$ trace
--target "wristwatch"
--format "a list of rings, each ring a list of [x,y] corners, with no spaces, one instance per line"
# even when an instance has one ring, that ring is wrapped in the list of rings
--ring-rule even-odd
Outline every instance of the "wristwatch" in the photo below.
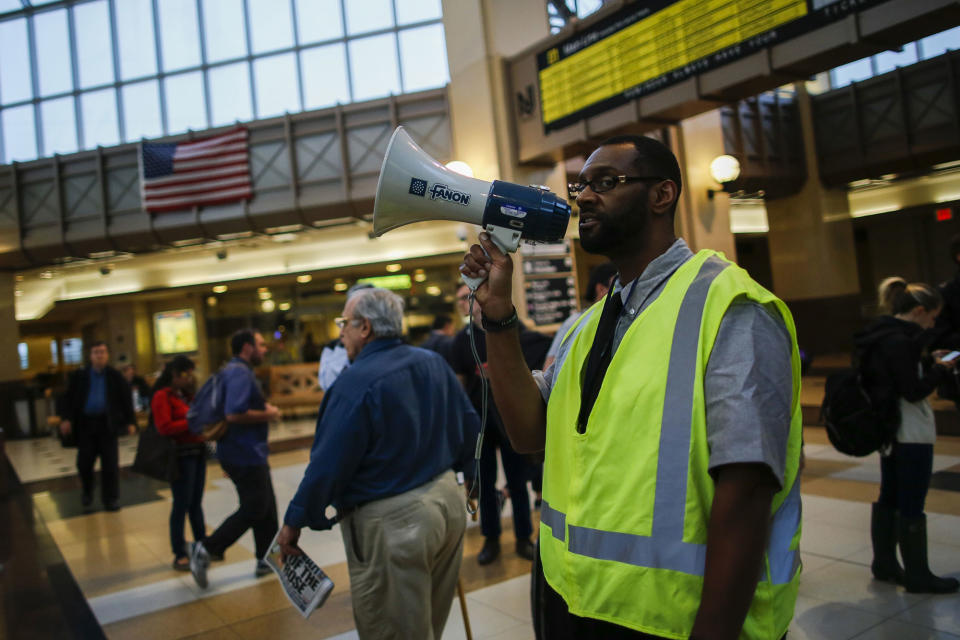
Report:
[[[481,314],[481,324],[484,331],[492,333],[505,331],[514,328],[519,322],[519,320],[515,306],[511,315],[502,320],[492,320],[484,314]]]

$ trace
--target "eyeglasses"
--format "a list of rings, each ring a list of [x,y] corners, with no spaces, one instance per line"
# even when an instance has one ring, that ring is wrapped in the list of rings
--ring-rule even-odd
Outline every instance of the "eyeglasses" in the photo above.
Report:
[[[342,316],[334,318],[334,323],[338,329],[342,330],[350,319],[350,318]]]
[[[568,184],[568,192],[570,199],[576,199],[588,186],[597,194],[610,191],[620,184],[632,182],[649,181],[659,181],[667,179],[659,176],[627,176],[623,175],[615,176],[607,175],[590,180],[586,180],[576,183]]]

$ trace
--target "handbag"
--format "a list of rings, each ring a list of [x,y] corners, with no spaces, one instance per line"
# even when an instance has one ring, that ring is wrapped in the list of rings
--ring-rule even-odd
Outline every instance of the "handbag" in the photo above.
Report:
[[[176,443],[170,438],[160,434],[157,430],[151,415],[146,428],[139,436],[135,458],[131,470],[162,481],[174,482],[180,473],[177,462]]]

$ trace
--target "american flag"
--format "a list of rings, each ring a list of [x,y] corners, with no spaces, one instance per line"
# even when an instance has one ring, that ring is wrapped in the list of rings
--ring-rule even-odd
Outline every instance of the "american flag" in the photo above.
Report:
[[[141,143],[141,194],[144,207],[148,212],[160,212],[251,199],[252,193],[249,166],[248,133],[246,128],[238,127],[230,131],[216,136],[180,143]]]

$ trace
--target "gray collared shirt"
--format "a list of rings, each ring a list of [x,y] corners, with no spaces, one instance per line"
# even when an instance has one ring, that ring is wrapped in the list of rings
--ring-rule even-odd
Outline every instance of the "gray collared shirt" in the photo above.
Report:
[[[708,444],[710,449],[709,470],[731,463],[761,463],[768,466],[782,486],[790,426],[793,389],[790,336],[780,315],[753,301],[744,300],[734,302],[723,317],[707,366],[704,382]],[[671,275],[694,255],[683,239],[677,239],[669,249],[650,263],[638,278],[626,284],[615,281],[613,295],[621,295],[624,305],[615,330],[613,347],[615,352],[633,321],[659,296]],[[569,351],[573,337],[581,330],[583,323],[579,323],[569,338],[563,341],[558,351],[556,361],[544,371],[534,371],[534,377],[546,402]]]

